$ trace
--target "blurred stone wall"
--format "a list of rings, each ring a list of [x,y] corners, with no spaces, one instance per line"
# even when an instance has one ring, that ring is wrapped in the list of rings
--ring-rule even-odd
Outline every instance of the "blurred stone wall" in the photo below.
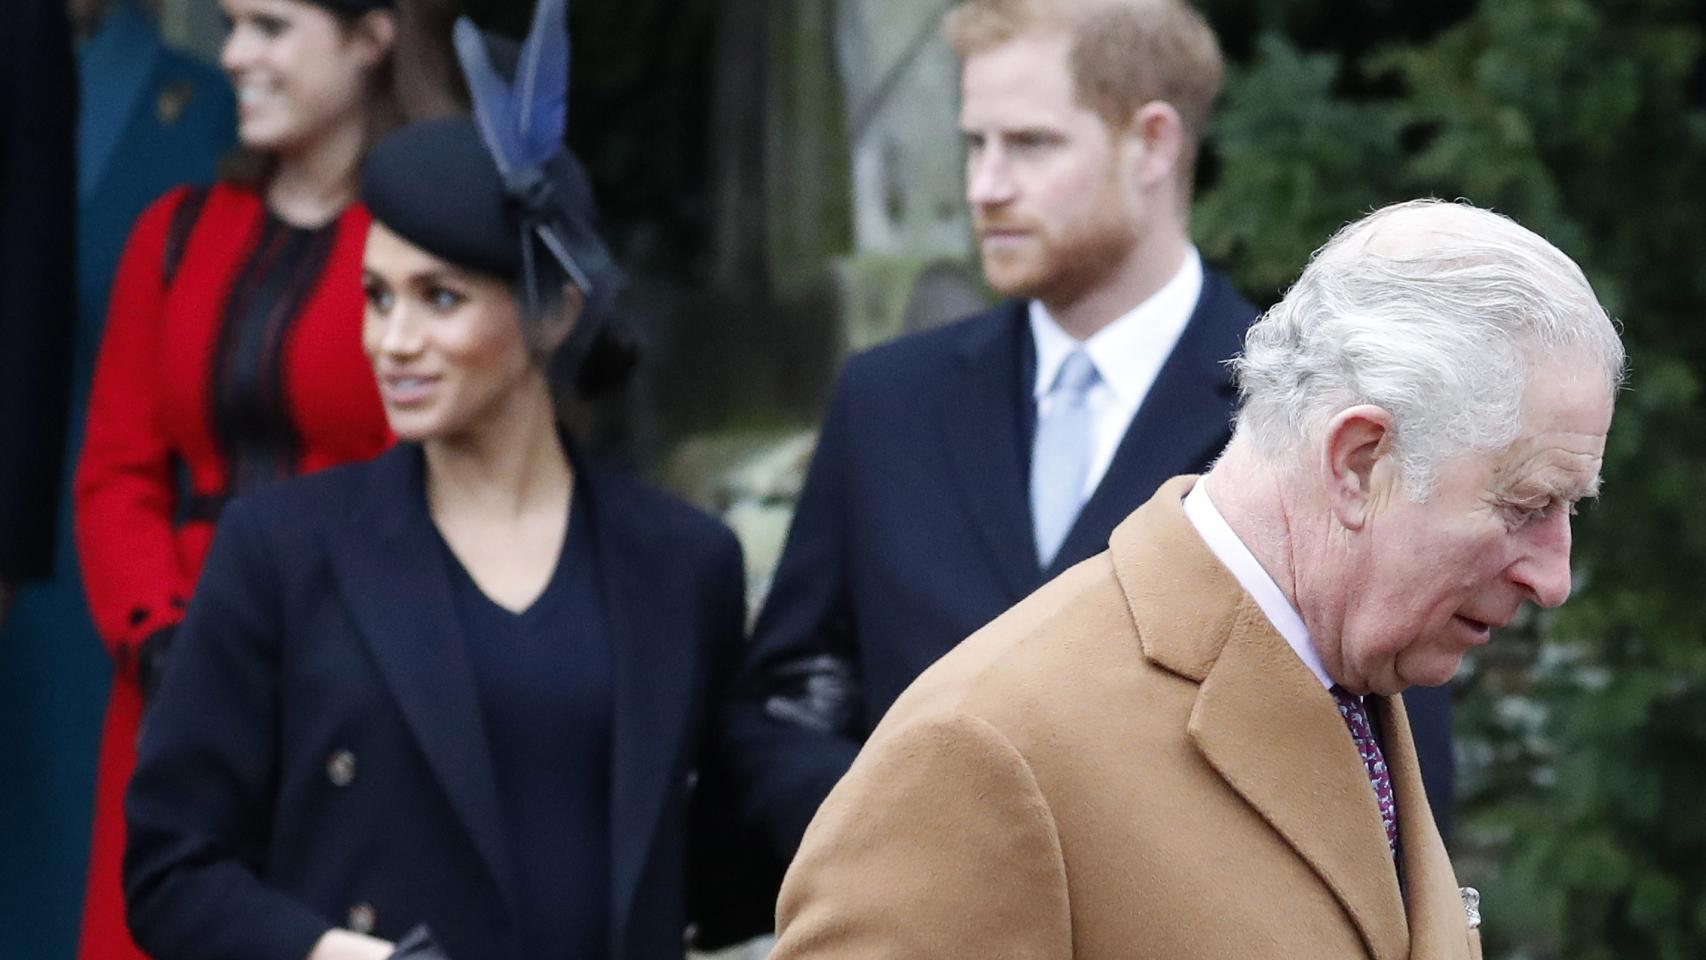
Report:
[[[842,297],[838,344],[844,352],[866,348],[903,332],[906,307],[918,277],[935,263],[964,263],[970,256],[970,223],[962,197],[963,164],[958,122],[958,66],[940,31],[940,19],[951,4],[942,0],[845,0],[835,8],[836,66],[846,104],[847,144],[851,159],[852,249],[835,262],[836,287]]]
[[[852,193],[855,251],[898,255],[963,257],[967,252],[968,218],[960,196],[961,158],[957,126],[958,74],[956,63],[939,30],[946,3],[911,0],[850,0],[837,5],[835,26],[837,67],[846,104],[849,147],[852,158]]]

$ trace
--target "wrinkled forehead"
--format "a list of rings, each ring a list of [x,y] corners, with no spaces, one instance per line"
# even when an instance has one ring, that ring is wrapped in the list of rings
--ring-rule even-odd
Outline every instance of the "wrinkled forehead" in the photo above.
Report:
[[[1602,445],[1610,427],[1615,401],[1615,385],[1606,381],[1601,364],[1585,346],[1544,352],[1534,351],[1528,356],[1528,375],[1519,410],[1521,434],[1573,433],[1593,435]]]
[[[1521,484],[1536,488],[1535,492],[1572,500],[1595,496],[1600,487],[1600,473],[1613,411],[1611,388],[1597,372],[1583,362],[1556,361],[1540,366],[1524,392],[1517,435],[1509,445],[1493,454],[1494,474],[1507,484]]]

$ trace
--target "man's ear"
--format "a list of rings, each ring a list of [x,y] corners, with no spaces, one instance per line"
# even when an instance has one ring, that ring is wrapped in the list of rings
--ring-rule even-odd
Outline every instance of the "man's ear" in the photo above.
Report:
[[[1131,159],[1135,166],[1132,172],[1139,184],[1149,187],[1175,178],[1183,156],[1185,143],[1183,122],[1177,110],[1167,102],[1156,99],[1135,109],[1123,134],[1132,148]]]
[[[1391,453],[1394,433],[1394,422],[1390,412],[1378,406],[1365,404],[1345,409],[1332,418],[1324,431],[1320,467],[1320,482],[1329,508],[1342,526],[1353,531],[1362,529],[1379,494],[1376,466]]]

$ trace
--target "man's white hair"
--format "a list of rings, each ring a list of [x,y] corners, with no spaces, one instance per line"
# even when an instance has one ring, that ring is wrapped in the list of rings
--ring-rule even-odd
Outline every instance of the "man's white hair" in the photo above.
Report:
[[[1624,377],[1625,355],[1617,331],[1579,267],[1548,241],[1506,217],[1465,204],[1420,200],[1387,206],[1341,229],[1315,254],[1292,289],[1249,329],[1243,355],[1233,362],[1243,400],[1236,428],[1270,459],[1314,447],[1330,418],[1352,405],[1372,404],[1391,412],[1395,426],[1394,451],[1407,495],[1419,502],[1430,494],[1439,466],[1455,453],[1501,449],[1517,438],[1521,400],[1535,362],[1567,351],[1597,366],[1604,380],[1590,386],[1615,392]]]

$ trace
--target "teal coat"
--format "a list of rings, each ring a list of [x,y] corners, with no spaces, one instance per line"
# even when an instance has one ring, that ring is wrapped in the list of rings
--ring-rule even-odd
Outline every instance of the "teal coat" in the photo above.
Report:
[[[131,224],[149,202],[178,183],[212,181],[218,160],[235,141],[235,103],[227,80],[216,68],[166,47],[154,25],[141,12],[121,3],[78,51],[79,84],[76,287],[77,299],[69,426],[52,578],[24,586],[0,634],[0,729],[28,734],[0,738],[0,781],[8,785],[0,809],[0,859],[21,883],[0,885],[0,957],[71,957],[75,951],[83,894],[97,746],[110,669],[86,612],[70,532],[70,477],[79,449],[92,368],[105,322],[109,283]]]

